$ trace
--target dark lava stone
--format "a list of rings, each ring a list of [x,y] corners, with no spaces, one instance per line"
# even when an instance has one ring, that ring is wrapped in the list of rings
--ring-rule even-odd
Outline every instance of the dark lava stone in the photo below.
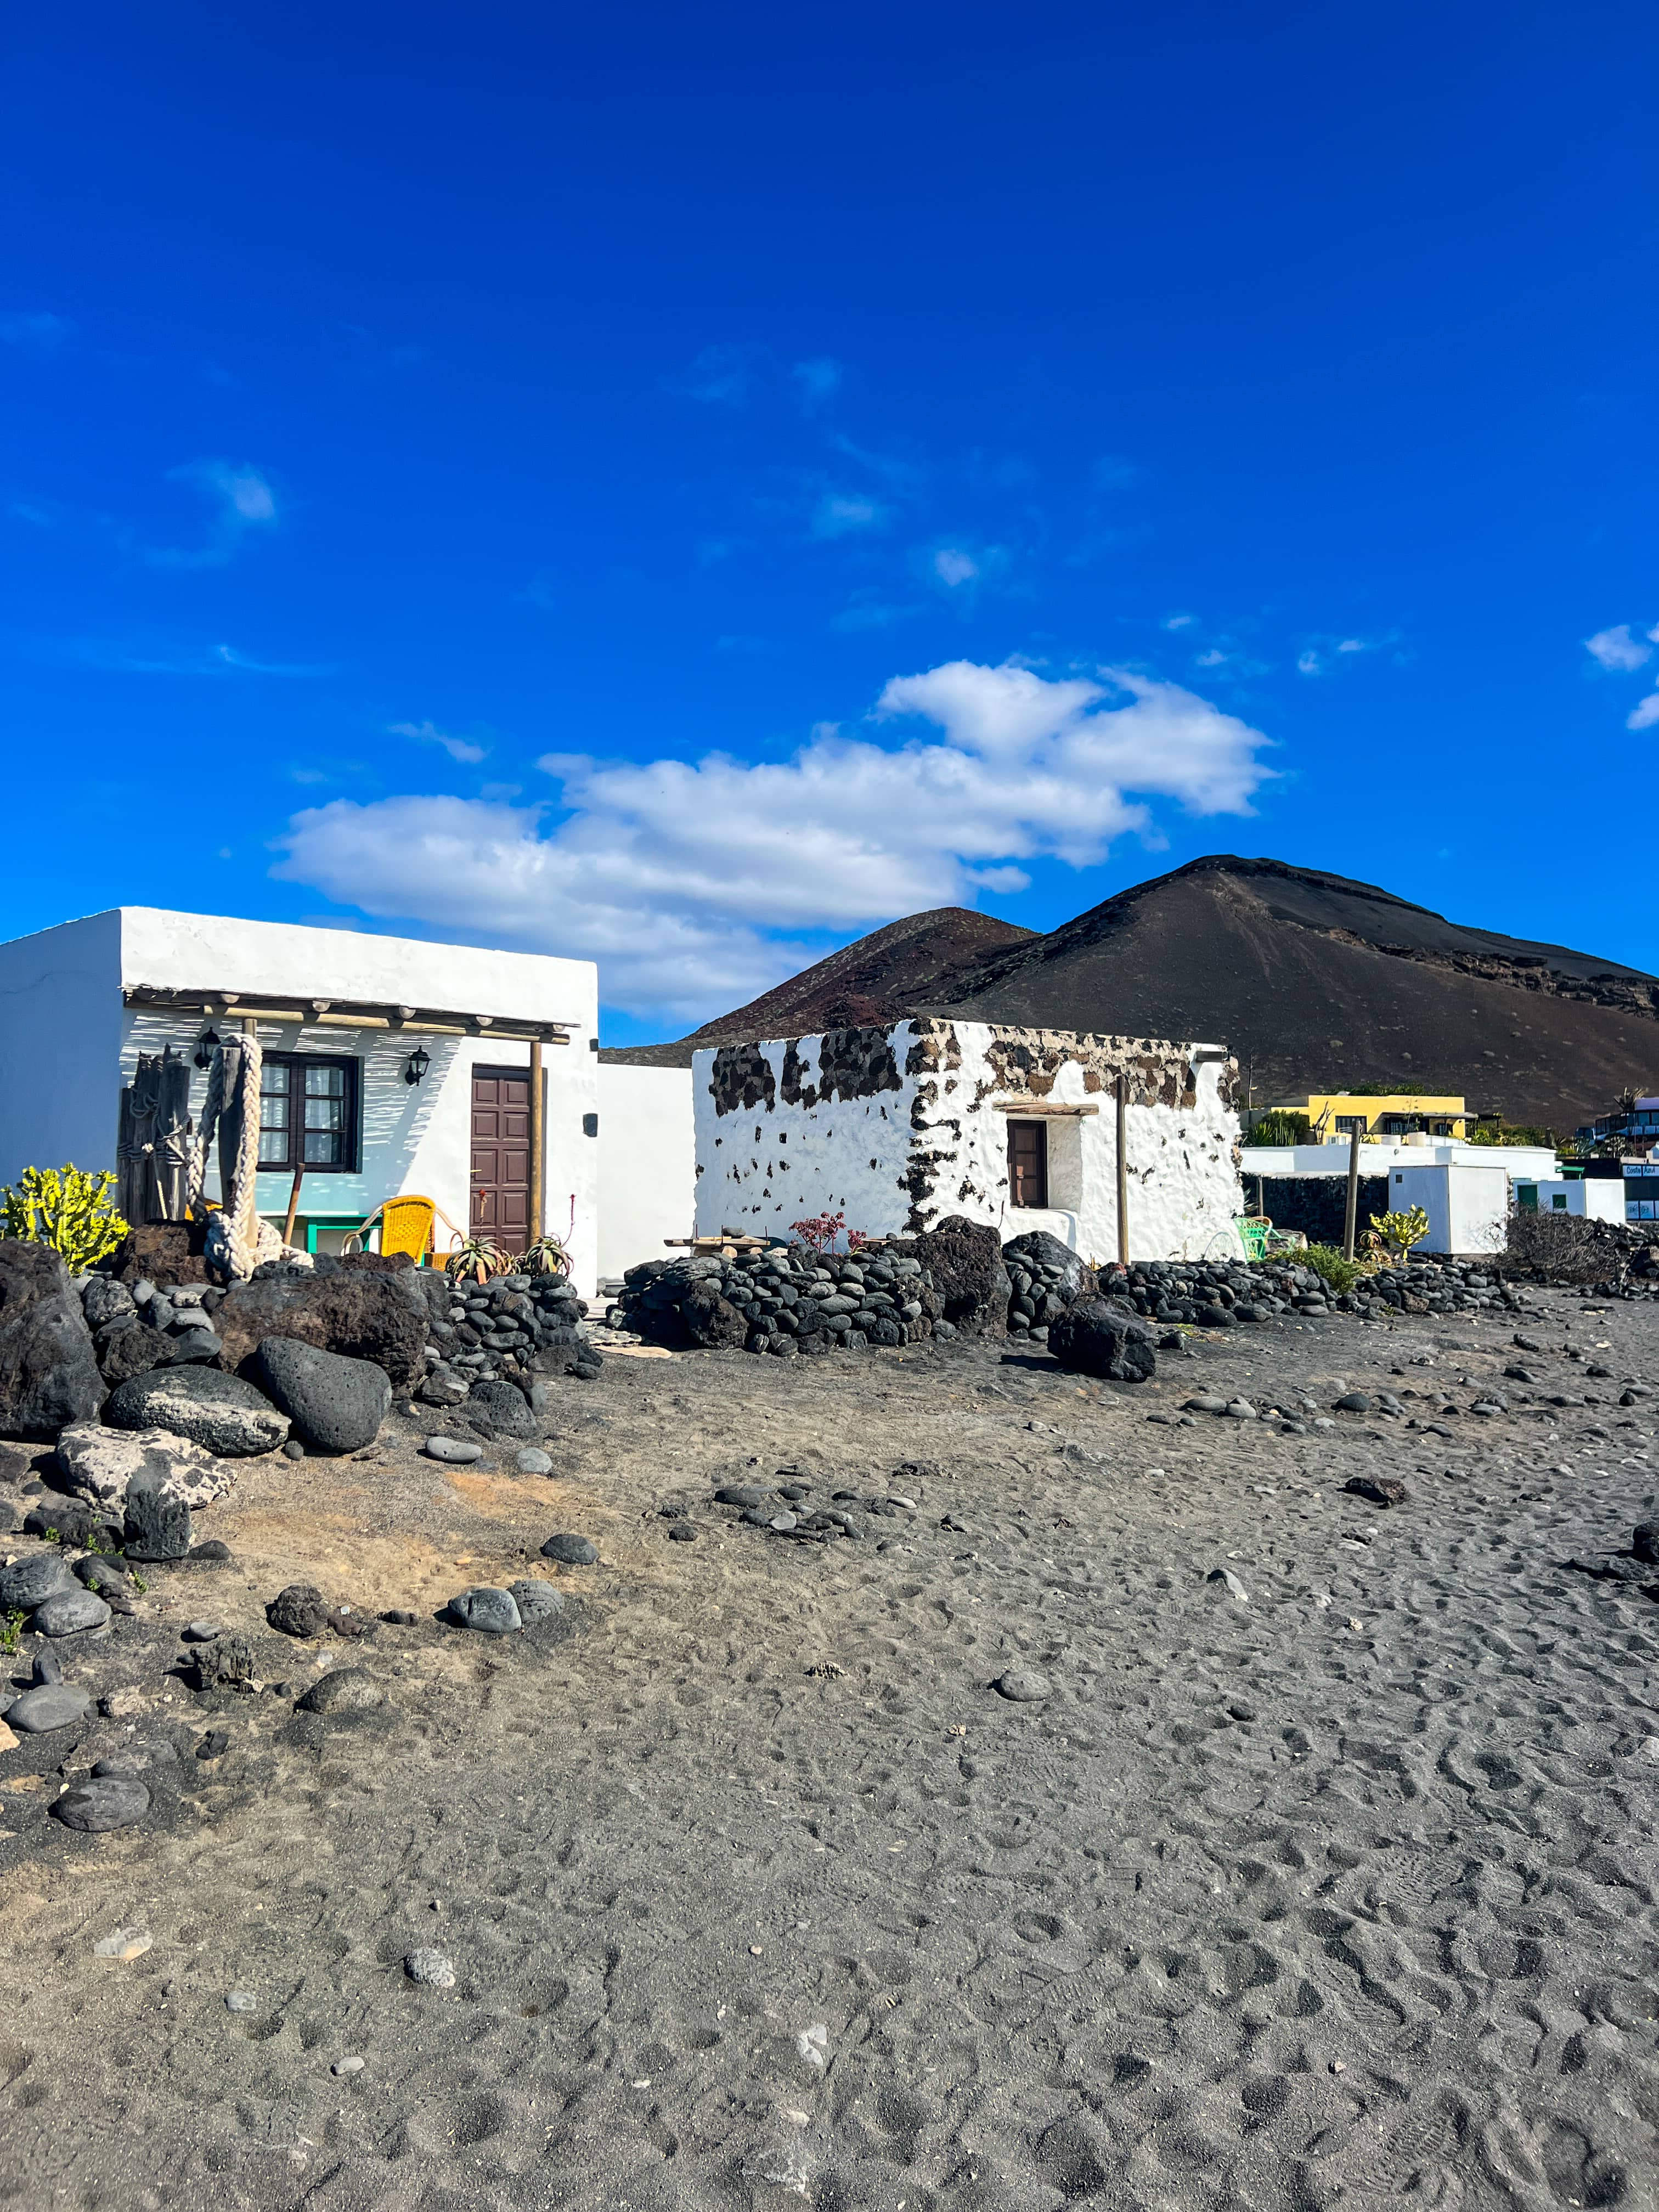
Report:
[[[739,1485],[722,1486],[714,1493],[714,1502],[733,1507],[757,1507],[767,1502],[769,1493],[760,1487]]]
[[[52,1814],[65,1826],[86,1833],[103,1833],[133,1826],[143,1818],[151,1803],[148,1789],[134,1778],[112,1775],[90,1779],[67,1789],[51,1806]]]
[[[541,1547],[542,1555],[567,1565],[587,1565],[596,1563],[599,1558],[597,1548],[589,1539],[576,1534],[563,1532],[550,1537]]]
[[[690,1523],[680,1522],[671,1525],[667,1532],[669,1540],[684,1543],[696,1540],[696,1531]]]
[[[290,1585],[284,1589],[266,1607],[266,1616],[270,1626],[289,1635],[306,1640],[322,1635],[327,1621],[328,1608],[320,1591],[312,1585]]]
[[[1344,1491],[1383,1507],[1402,1504],[1407,1501],[1409,1494],[1404,1484],[1395,1478],[1385,1476],[1354,1476],[1344,1484]]]

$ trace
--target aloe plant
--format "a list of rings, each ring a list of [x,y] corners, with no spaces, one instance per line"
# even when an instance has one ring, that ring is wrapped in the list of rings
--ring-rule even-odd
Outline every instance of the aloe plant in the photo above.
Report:
[[[453,1278],[469,1278],[482,1284],[512,1264],[511,1257],[490,1239],[471,1237],[459,1242],[446,1257],[445,1270]]]

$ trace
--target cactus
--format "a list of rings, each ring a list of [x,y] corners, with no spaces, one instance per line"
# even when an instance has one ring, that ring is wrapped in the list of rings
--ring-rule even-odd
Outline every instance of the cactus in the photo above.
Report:
[[[1393,1212],[1370,1218],[1372,1228],[1391,1249],[1397,1251],[1403,1261],[1408,1259],[1412,1249],[1429,1232],[1430,1222],[1426,1212],[1420,1206],[1414,1206],[1405,1212]]]
[[[0,1227],[7,1238],[46,1243],[58,1252],[72,1275],[83,1273],[112,1253],[129,1232],[129,1224],[107,1205],[107,1193],[117,1179],[112,1170],[92,1175],[67,1164],[61,1170],[26,1168],[17,1186],[0,1186]]]

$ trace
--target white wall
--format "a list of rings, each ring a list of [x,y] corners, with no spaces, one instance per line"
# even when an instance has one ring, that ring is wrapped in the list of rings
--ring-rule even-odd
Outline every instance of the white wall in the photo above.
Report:
[[[1626,1218],[1626,1186],[1623,1177],[1539,1179],[1534,1185],[1538,1211],[1564,1212],[1573,1216],[1621,1221]],[[1655,1185],[1655,1195],[1659,1197],[1659,1182]]]
[[[1419,1248],[1425,1251],[1472,1255],[1504,1249],[1507,1240],[1510,1179],[1500,1163],[1397,1167],[1389,1172],[1389,1211],[1403,1212],[1419,1206],[1429,1217],[1430,1228]]]
[[[1238,1126],[1224,1065],[1194,1046],[1018,1029],[1006,1025],[921,1020],[695,1056],[698,1233],[729,1227],[781,1235],[809,1214],[844,1212],[848,1226],[872,1235],[915,1232],[955,1213],[995,1225],[1004,1238],[1044,1228],[1089,1258],[1115,1257],[1117,1243],[1114,1070],[1127,1073],[1131,1256],[1171,1257],[1239,1249],[1232,1219],[1242,1206],[1235,1162]],[[1007,1119],[996,1102],[1024,1097],[1049,1104],[1093,1105],[1095,1114],[1053,1119],[1050,1196],[1069,1201],[1042,1210],[1012,1206],[1007,1186]],[[1066,1153],[1074,1154],[1072,1188],[1065,1176]]]
[[[1384,1143],[1361,1143],[1360,1176],[1377,1176],[1395,1168],[1462,1164],[1501,1165],[1511,1180],[1532,1180],[1557,1174],[1557,1153],[1550,1147],[1474,1146],[1455,1139],[1418,1146]],[[1241,1172],[1247,1181],[1255,1176],[1336,1175],[1346,1177],[1350,1146],[1345,1141],[1322,1146],[1244,1146],[1241,1152]]]
[[[664,1241],[692,1235],[696,1212],[696,1164],[691,1070],[605,1062],[599,1066],[599,1272],[601,1278],[619,1277],[637,1263],[669,1257]]]
[[[116,1169],[121,1035],[119,915],[111,912],[60,926],[0,945],[0,1182],[15,1183],[25,1166],[60,1167],[69,1163],[90,1172]]]

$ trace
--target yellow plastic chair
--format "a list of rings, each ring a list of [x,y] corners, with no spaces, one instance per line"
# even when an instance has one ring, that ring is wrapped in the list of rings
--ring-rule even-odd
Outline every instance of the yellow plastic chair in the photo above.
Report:
[[[407,1252],[418,1267],[428,1264],[433,1255],[434,1218],[441,1218],[453,1233],[453,1225],[431,1198],[417,1194],[401,1194],[382,1202],[346,1241],[348,1248],[364,1249],[368,1234],[377,1219],[380,1222],[382,1256]]]

